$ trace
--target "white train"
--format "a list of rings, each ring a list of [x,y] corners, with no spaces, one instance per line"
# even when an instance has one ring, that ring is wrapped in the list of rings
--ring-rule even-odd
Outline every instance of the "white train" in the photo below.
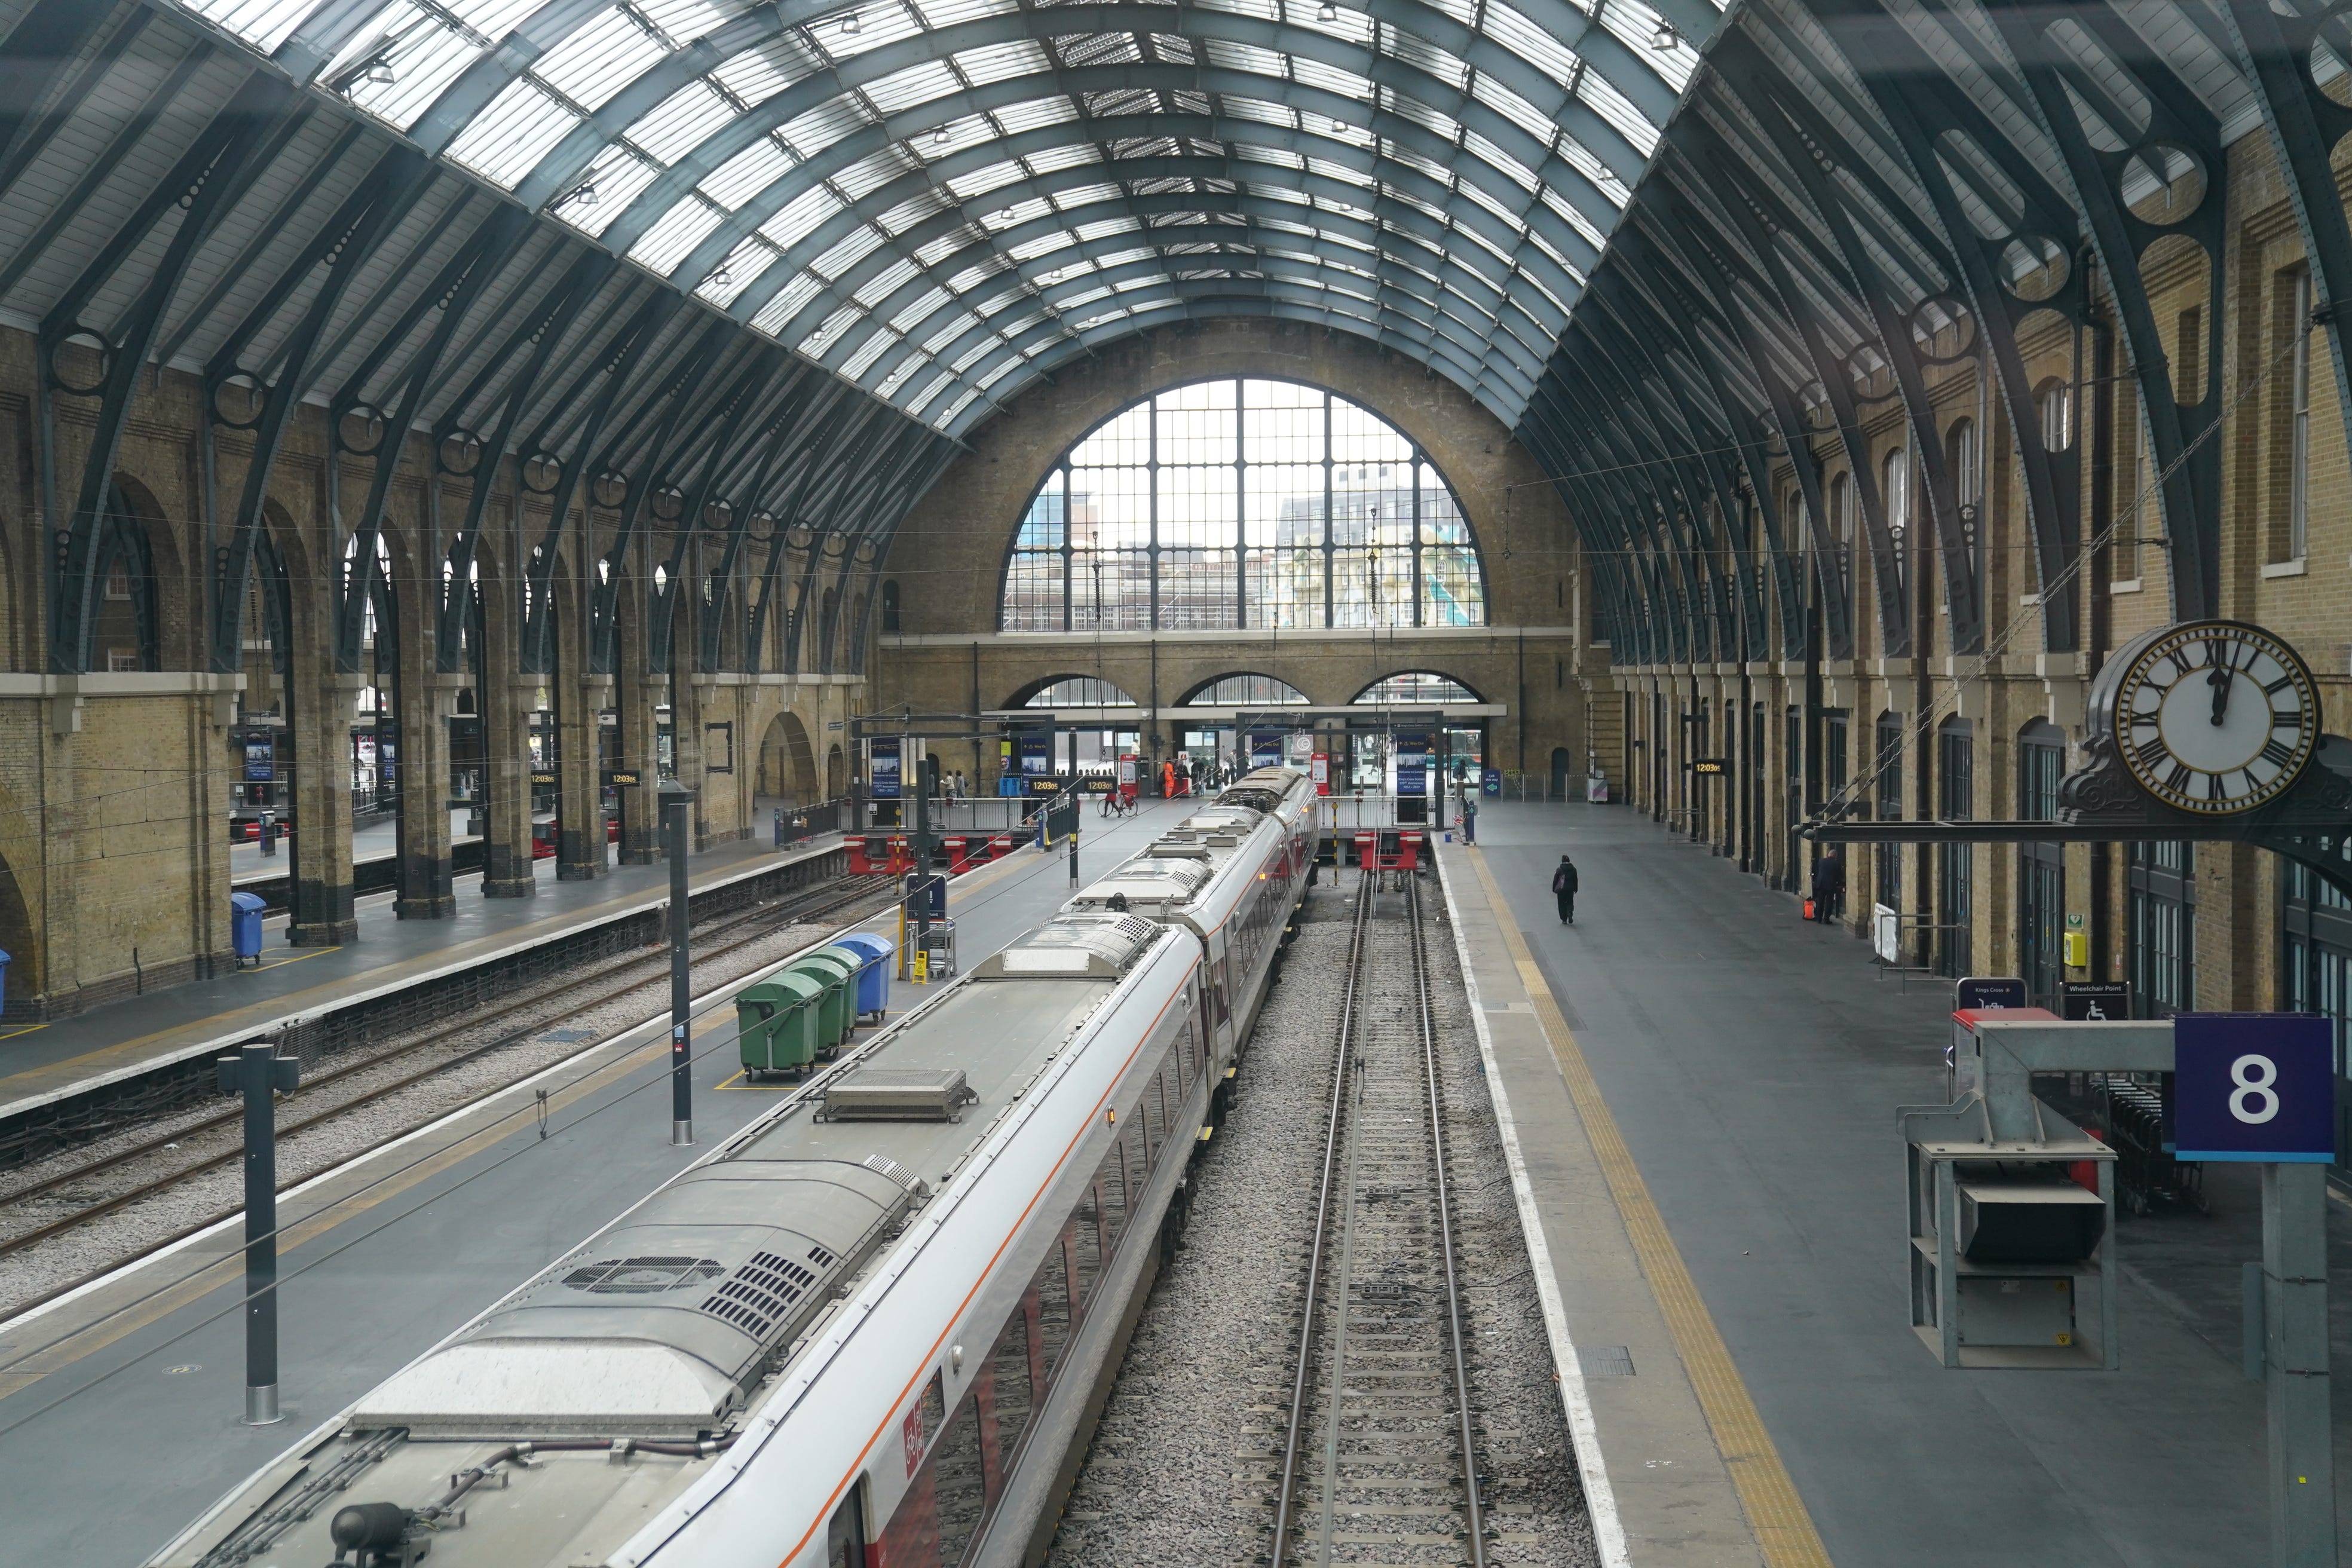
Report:
[[[1310,786],[1289,770],[1263,770],[1244,779],[1042,926],[931,997],[569,1255],[398,1373],[222,1501],[150,1562],[156,1568],[244,1565],[475,1568],[1014,1568],[1044,1555],[1087,1428],[1160,1258],[1166,1222],[1212,1100],[1262,999],[1284,929],[1309,879],[1315,838]]]

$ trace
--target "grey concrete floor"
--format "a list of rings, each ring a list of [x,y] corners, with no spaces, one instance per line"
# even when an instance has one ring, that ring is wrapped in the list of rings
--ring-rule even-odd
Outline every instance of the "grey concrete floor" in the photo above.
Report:
[[[557,1119],[557,1131],[543,1143],[529,1131],[508,1139],[287,1254],[282,1265],[282,1383],[289,1418],[267,1429],[241,1426],[242,1330],[232,1289],[216,1290],[0,1401],[0,1568],[127,1568],[155,1549],[212,1501],[301,1436],[766,1108],[781,1090],[718,1091],[738,1066],[731,1024],[699,1040],[695,1075],[698,1151],[670,1146],[666,1068],[638,1070]],[[961,960],[968,966],[1051,915],[1068,896],[1065,857],[1029,852],[950,897]],[[1115,827],[1087,818],[1081,867],[1090,877],[1136,851],[1187,805],[1163,803]],[[0,1326],[0,1365],[47,1342],[37,1321]]]
[[[1942,1101],[1949,983],[1877,979],[1864,942],[1800,920],[1797,901],[1622,806],[1504,805],[1481,811],[1478,835],[1620,1126],[1835,1563],[1850,1568],[2251,1568],[2268,1560],[2263,1394],[2240,1375],[2239,1265],[2260,1256],[2256,1176],[2247,1168],[2211,1167],[2212,1215],[2125,1216],[2118,1226],[2122,1369],[2117,1373],[1944,1371],[1908,1327],[1898,1104]],[[2330,1205],[2336,1343],[2352,1341],[2352,1270],[2343,1264],[2352,1215]],[[1560,850],[1574,853],[1581,874],[1575,927],[1559,924],[1548,888]],[[2352,1474],[2339,1390],[2337,1489]]]

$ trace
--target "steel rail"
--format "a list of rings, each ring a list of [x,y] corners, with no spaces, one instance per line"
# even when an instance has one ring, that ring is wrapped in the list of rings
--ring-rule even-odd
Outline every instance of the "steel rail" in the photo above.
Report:
[[[468,1016],[310,1080],[304,1089],[319,1089],[404,1055],[430,1048],[436,1042],[533,1004],[557,1003],[555,1016],[595,1009],[667,980],[667,969],[614,985],[585,1003],[551,992]],[[238,1146],[170,1171],[149,1182],[27,1232],[0,1239],[0,1258],[13,1255],[154,1194],[163,1184],[181,1181],[242,1160],[245,1152]],[[524,1040],[550,1025],[544,1020],[513,1031],[278,1128],[281,1141]],[[64,1186],[106,1173],[174,1143],[241,1119],[241,1110],[207,1118],[0,1197],[0,1206],[10,1206]],[[813,908],[814,900],[748,912],[716,928],[722,932],[757,922],[765,928],[698,956],[704,961],[721,957],[764,939],[784,925],[811,923],[805,917],[828,915],[861,896],[856,891]],[[234,1206],[142,1247],[142,1254],[185,1238],[236,1212]],[[12,1315],[79,1286],[78,1280],[45,1296],[10,1309]],[[412,1131],[404,1128],[350,1157],[360,1158]],[[656,963],[641,954],[614,966],[614,970]],[[511,1087],[503,1083],[485,1090],[476,1100]],[[582,1041],[583,1053],[604,1042]],[[120,1260],[99,1272],[121,1267]],[[435,1111],[436,1117],[461,1107]]]
[[[1358,900],[1350,939],[1334,1059],[1322,1164],[1307,1272],[1302,1300],[1300,1334],[1268,1562],[1272,1568],[1281,1568],[1291,1527],[1292,1502],[1315,1340],[1317,1297],[1321,1279],[1325,1241],[1332,1204],[1343,1117],[1348,1093],[1357,1000],[1362,984],[1366,940],[1374,898],[1375,877],[1360,874]],[[1323,1501],[1327,1516],[1333,1503],[1328,1496]]]
[[[1439,1073],[1435,1058],[1435,1036],[1418,881],[1407,881],[1407,903],[1413,963],[1413,973],[1425,1069],[1437,1211],[1447,1303],[1447,1326],[1451,1345],[1459,1438],[1463,1466],[1471,1568],[1486,1568],[1485,1529],[1473,1431],[1468,1368],[1463,1333],[1456,1250],[1451,1226],[1450,1203]]]

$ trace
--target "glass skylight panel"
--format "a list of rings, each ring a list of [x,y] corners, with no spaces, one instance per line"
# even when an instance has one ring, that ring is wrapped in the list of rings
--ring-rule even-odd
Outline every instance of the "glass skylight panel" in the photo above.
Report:
[[[1582,59],[1551,30],[1529,19],[1527,16],[1500,0],[1489,0],[1483,7],[1483,32],[1511,53],[1530,63],[1564,88],[1573,84]],[[1589,3],[1577,7],[1590,12]]]
[[[1383,38],[1389,52],[1400,60],[1427,73],[1447,87],[1458,92],[1466,89],[1472,73],[1466,61],[1431,40],[1412,33],[1392,30]]]
[[[1087,222],[1077,226],[1076,232],[1082,241],[1090,243],[1118,235],[1141,232],[1144,226],[1133,216],[1119,216]]]
[[[993,163],[949,180],[946,186],[960,202],[971,203],[999,188],[1029,179],[1028,172],[1018,163],[1006,160]]]
[[[870,310],[895,292],[899,288],[919,277],[919,271],[910,258],[900,257],[856,290],[854,298],[860,306]]]
[[[858,160],[835,174],[833,182],[846,199],[856,202],[905,174],[921,171],[921,162],[900,146],[893,144]]]
[[[992,118],[1010,135],[1050,124],[1071,122],[1080,118],[1077,107],[1065,96],[1049,96],[1027,100],[993,110]]]
[[[944,408],[936,418],[935,423],[942,426],[951,426],[958,416],[981,395],[980,389],[971,389],[961,394]]]
[[[884,352],[896,344],[899,341],[887,331],[876,329],[855,353],[839,367],[842,376],[854,380],[863,374]]]
[[[963,85],[944,60],[922,61],[890,73],[865,85],[865,94],[879,111],[888,117],[912,106],[959,92]]]
[[[1475,132],[1465,130],[1462,138],[1465,150],[1508,176],[1525,191],[1532,193],[1538,183],[1534,171],[1493,142]]]
[[[936,237],[920,247],[916,253],[918,261],[927,267],[937,266],[968,247],[985,242],[985,230],[967,220],[950,231]]]
[[[381,52],[381,62],[389,71],[390,80],[369,79],[382,72],[365,72],[351,83],[346,95],[354,105],[404,130],[411,126],[455,79],[486,50],[488,43],[411,4],[404,3],[389,7],[360,33],[324,74],[331,78],[377,55],[376,46],[388,37],[400,40]]]
[[[753,316],[753,325],[772,336],[782,331],[824,289],[823,279],[804,271],[796,276]]]
[[[1093,182],[1066,187],[1056,193],[1053,198],[1057,208],[1066,212],[1101,202],[1121,199],[1125,193],[1118,184],[1109,182]]]
[[[987,16],[1012,14],[1018,9],[1017,0],[915,0],[916,9],[933,30]]]
[[[1384,94],[1388,107],[1400,116],[1433,132],[1445,141],[1452,142],[1458,140],[1460,126],[1454,119],[1412,98],[1391,89]]]
[[[636,76],[665,55],[661,47],[626,11],[612,8],[571,33],[532,63],[532,72],[562,95],[593,112]]]
[[[512,190],[577,121],[577,116],[526,79],[509,82],[487,109],[470,120],[448,149],[449,156],[506,189]]]
[[[1555,153],[1571,167],[1583,174],[1603,192],[1615,205],[1622,209],[1630,199],[1630,188],[1611,167],[1592,153],[1580,141],[1562,132],[1554,143]]]
[[[955,67],[977,87],[1049,71],[1052,62],[1043,47],[1034,40],[1024,38],[961,51],[953,57]]]
[[[917,299],[893,314],[888,322],[892,331],[903,336],[917,328],[935,312],[950,302],[950,297],[944,289],[934,284]]]
[[[930,380],[919,389],[905,399],[905,405],[911,414],[920,416],[930,400],[941,391],[955,384],[955,378],[947,372],[925,365],[935,372]]]
[[[892,43],[920,35],[924,27],[915,14],[903,4],[868,4],[854,8],[858,24],[856,32],[849,32],[845,23],[850,12],[836,12],[812,25],[810,30],[819,45],[836,65]]]
[[[1056,309],[1066,311],[1078,310],[1097,300],[1110,297],[1114,291],[1109,286],[1099,285],[1057,299],[1054,302]]]
[[[273,52],[297,27],[313,9],[317,0],[184,0],[190,9],[255,46],[263,54]],[[368,34],[372,37],[381,36],[380,31]]]
[[[1622,41],[1635,56],[1667,82],[1679,95],[1697,68],[1699,55],[1693,44],[1676,30],[1673,47],[1663,50],[1655,47],[1664,17],[1643,0],[1607,0],[1597,14],[1601,26]]]
[[[1304,167],[1306,161],[1302,155],[1281,149],[1253,143],[1235,143],[1234,151],[1237,160],[1295,170]]]
[[[651,270],[667,275],[719,225],[724,215],[701,200],[690,196],[676,204],[643,235],[629,251],[630,257]]]
[[[1042,217],[1055,216],[1055,209],[1042,197],[1026,196],[992,209],[984,217],[984,224],[992,232],[1000,233]]]
[[[877,226],[895,238],[943,212],[950,210],[956,205],[949,195],[936,187],[929,187],[901,202],[877,219]]]
[[[1018,261],[1030,261],[1076,243],[1075,236],[1065,228],[1029,240],[1011,247],[1006,253]]]
[[[580,184],[551,202],[546,209],[585,234],[601,235],[654,180],[660,171],[624,147],[614,143],[603,149]]]
[[[736,246],[733,250],[695,289],[698,296],[723,309],[732,304],[751,285],[780,260],[772,249],[751,237]]]
[[[836,241],[812,263],[812,269],[829,279],[837,279],[883,244],[881,237],[870,228],[860,226]]]
[[[835,97],[791,120],[782,129],[782,133],[795,153],[804,159],[815,156],[860,128],[873,122],[873,115],[860,100],[845,95]]]
[[[851,328],[865,320],[864,314],[854,307],[845,305],[835,308],[815,330],[798,345],[799,352],[811,357],[822,358],[828,348]]]
[[[763,137],[752,142],[703,179],[699,187],[705,195],[731,211],[741,207],[747,201],[796,166],[793,159],[771,141]]]
[[[1077,68],[1122,63],[1139,63],[1143,58],[1133,36],[1122,33],[1068,35],[1055,38],[1056,51],[1068,67]]]
[[[673,164],[731,119],[735,112],[731,105],[709,85],[697,79],[677,90],[627,128],[628,138],[650,155],[666,164]]]
[[[1050,148],[1027,155],[1024,162],[1034,172],[1041,174],[1076,167],[1099,163],[1104,161],[1102,155],[1093,144],[1083,142],[1074,142],[1066,145]]]
[[[1548,115],[1488,73],[1481,72],[1473,77],[1471,92],[1478,100],[1496,110],[1538,141],[1549,144],[1559,133],[1559,128]]]
[[[828,188],[819,185],[801,193],[760,227],[760,232],[784,248],[791,249],[829,218],[843,210],[841,200]]]
[[[971,345],[953,362],[952,370],[960,375],[969,370],[971,366],[991,354],[1002,351],[1002,340],[991,335]],[[973,318],[973,324],[978,325],[977,319]]]
[[[1660,133],[1640,110],[1599,72],[1588,68],[1580,77],[1576,94],[1630,142],[1646,160],[1654,152]]]
[[[1197,0],[1198,8],[1206,11],[1218,11],[1234,15],[1252,16],[1269,21],[1285,19],[1284,0]],[[1295,15],[1295,3],[1292,9]]]
[[[1221,108],[1224,117],[1296,129],[1299,117],[1297,111],[1286,105],[1254,97],[1230,93],[1221,95]]]
[[[1605,237],[1579,209],[1553,186],[1546,185],[1540,194],[1545,205],[1565,221],[1598,250],[1605,244]]]
[[[1178,35],[1166,33],[1153,33],[1148,36],[1151,54],[1164,63],[1189,65],[1195,63],[1195,50],[1191,39]]]
[[[1286,79],[1286,56],[1253,45],[1214,37],[1202,40],[1202,52],[1210,64],[1279,79]]]
[[[821,68],[821,63],[795,33],[773,39],[757,48],[738,53],[722,61],[709,73],[727,89],[750,105],[757,105]]]
[[[924,353],[936,356],[950,343],[979,324],[978,320],[968,311],[959,309],[948,313],[942,322],[920,346]],[[910,330],[920,326],[927,318],[920,318],[908,323]],[[952,299],[942,289],[938,291],[940,300],[947,300]]]

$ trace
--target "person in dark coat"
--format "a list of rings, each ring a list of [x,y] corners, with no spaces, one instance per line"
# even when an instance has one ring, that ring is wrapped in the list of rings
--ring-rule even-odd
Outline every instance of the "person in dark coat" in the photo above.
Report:
[[[1823,923],[1833,923],[1842,916],[1845,884],[1845,866],[1841,847],[1833,847],[1812,866],[1811,880],[1815,920]]]
[[[1574,924],[1574,903],[1579,886],[1579,872],[1569,854],[1564,852],[1553,876],[1551,886],[1555,895],[1560,921],[1564,924]]]

